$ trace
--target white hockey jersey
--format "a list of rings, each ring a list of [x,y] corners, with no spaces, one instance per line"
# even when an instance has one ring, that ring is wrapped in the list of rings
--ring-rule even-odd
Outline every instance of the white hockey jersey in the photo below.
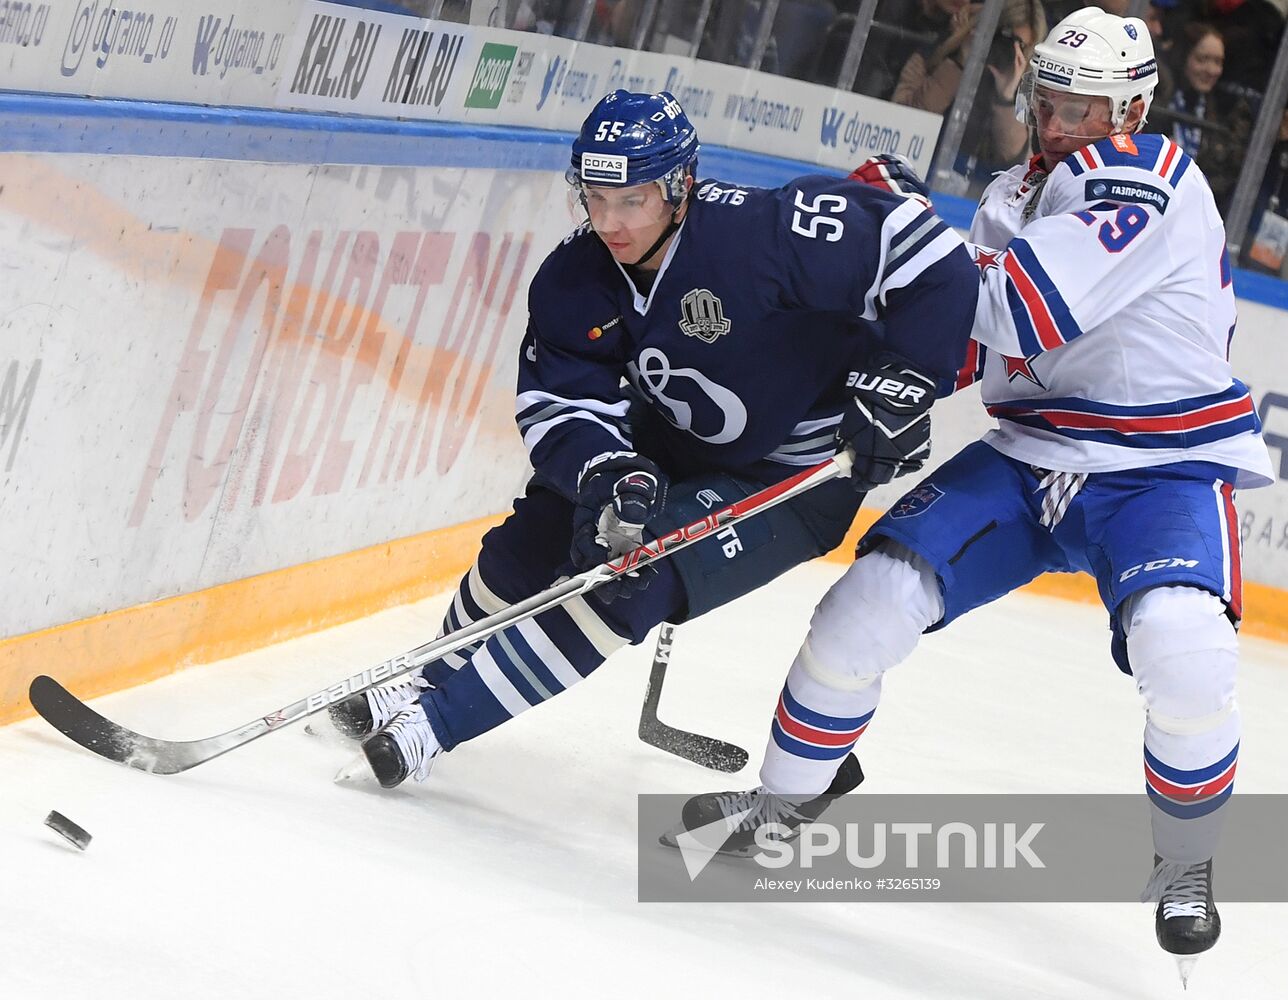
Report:
[[[1032,160],[996,177],[985,192],[969,234],[981,281],[973,338],[982,346],[959,380],[959,387],[982,375],[984,404],[1000,425],[984,439],[1003,454],[1047,470],[1101,472],[1193,460],[1216,462],[1239,470],[1235,485],[1244,488],[1271,484],[1274,475],[1247,386],[1233,377],[1227,357],[1237,315],[1223,225],[1204,176],[1179,146],[1164,136],[1145,134],[1107,138],[1070,155],[1047,176]]]

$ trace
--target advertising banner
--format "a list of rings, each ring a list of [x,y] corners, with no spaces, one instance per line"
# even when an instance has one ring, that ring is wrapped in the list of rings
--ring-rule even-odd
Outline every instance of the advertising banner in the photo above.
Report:
[[[659,53],[630,51],[576,42],[552,36],[431,21],[306,0],[288,46],[277,99],[280,106],[415,119],[442,119],[575,132],[594,103],[614,89],[673,92],[694,122],[703,142],[846,169],[876,152],[904,154],[922,173],[928,171],[941,120],[939,115],[747,69]]]
[[[1240,301],[1239,322],[1231,347],[1231,360],[1236,372],[1250,387],[1263,427],[1263,434],[1278,478],[1272,487],[1241,492],[1236,498],[1241,524],[1245,575],[1247,579],[1288,590],[1288,343],[1288,318],[1283,311],[1262,304]]]
[[[153,158],[7,154],[0,158],[0,246],[25,246],[23,267],[0,268],[0,299],[12,304],[0,322],[0,474],[5,482],[0,547],[25,576],[0,605],[0,638],[491,515],[505,506],[523,481],[526,462],[512,418],[516,349],[526,321],[526,289],[535,268],[571,225],[562,177],[533,171],[335,167]]]
[[[628,51],[538,34],[426,19],[313,0],[260,4],[244,0],[212,0],[196,5],[172,0],[143,0],[127,6],[108,0],[51,0],[42,4],[0,0],[0,85],[1,89],[226,106],[297,109],[419,120],[463,121],[575,132],[593,103],[613,89],[672,91],[686,108],[705,142],[844,169],[877,152],[900,152],[922,172],[927,172],[942,117],[927,112],[764,73],[662,53]]]
[[[247,0],[211,0],[196,5],[169,0],[145,0],[127,5],[105,0],[51,0],[45,4],[5,1],[0,3],[0,88],[104,97],[247,106],[271,106],[285,46],[296,20],[295,4],[258,4]]]

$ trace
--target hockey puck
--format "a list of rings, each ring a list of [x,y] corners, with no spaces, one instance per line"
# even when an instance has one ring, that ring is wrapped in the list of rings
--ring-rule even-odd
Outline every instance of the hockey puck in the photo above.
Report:
[[[86,850],[92,838],[86,830],[57,811],[51,811],[45,820],[45,824],[63,837],[71,844],[82,851]]]

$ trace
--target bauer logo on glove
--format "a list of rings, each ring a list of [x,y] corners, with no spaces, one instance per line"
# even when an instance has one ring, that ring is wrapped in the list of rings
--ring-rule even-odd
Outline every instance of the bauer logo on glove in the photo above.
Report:
[[[893,403],[917,406],[925,399],[927,392],[924,382],[919,381],[914,383],[885,375],[851,371],[847,379],[846,387],[875,393],[889,398]]]
[[[852,398],[843,413],[837,432],[837,444],[852,451],[854,459],[851,479],[855,489],[864,492],[921,468],[930,455],[930,408],[936,397],[934,382],[904,359],[887,352],[874,357],[872,369],[851,371],[845,381]]]

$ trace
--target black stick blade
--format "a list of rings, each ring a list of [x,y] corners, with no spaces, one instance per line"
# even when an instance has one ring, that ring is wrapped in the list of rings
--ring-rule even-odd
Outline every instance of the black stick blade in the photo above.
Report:
[[[712,770],[725,773],[734,773],[742,770],[749,762],[749,754],[745,749],[725,741],[675,728],[654,719],[651,724],[640,723],[639,736],[642,742]]]
[[[185,770],[206,758],[193,760],[191,752],[186,752],[186,744],[153,739],[133,732],[103,717],[73,695],[54,679],[41,675],[32,680],[28,696],[38,714],[72,741],[106,759],[149,773],[170,774]]]
[[[713,770],[725,773],[733,773],[742,770],[750,759],[747,751],[734,744],[715,738],[669,726],[658,718],[658,709],[674,641],[675,627],[666,622],[661,627],[641,712],[638,734],[642,742]]]

